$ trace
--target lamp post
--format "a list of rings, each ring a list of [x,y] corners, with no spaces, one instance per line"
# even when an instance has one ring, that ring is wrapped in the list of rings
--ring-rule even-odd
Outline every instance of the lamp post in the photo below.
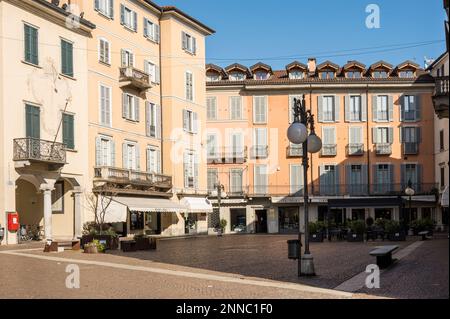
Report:
[[[224,185],[217,181],[214,185],[215,191],[217,194],[218,209],[219,215],[219,223],[218,236],[221,236],[222,234],[222,229],[220,223],[221,222],[220,215],[221,203],[222,197],[226,197],[225,189]]]
[[[415,194],[415,190],[412,187],[412,183],[409,179],[407,188],[405,189],[405,193],[408,197],[409,195],[409,214],[408,221],[410,224],[412,217],[412,196],[416,195]]]
[[[316,153],[320,151],[322,147],[322,140],[315,134],[314,117],[310,110],[306,110],[305,94],[301,99],[294,99],[294,104],[293,108],[294,114],[294,121],[288,129],[287,135],[290,142],[297,145],[303,144],[302,153],[302,160],[304,184],[304,212],[305,226],[304,230],[305,236],[305,249],[303,258],[301,258],[301,247],[299,244],[298,274],[300,276],[315,276],[313,257],[309,249],[309,204],[308,181],[308,167],[309,169],[308,153]],[[300,222],[299,225],[299,243],[301,242],[301,235]],[[308,137],[308,127],[309,126],[310,134]]]

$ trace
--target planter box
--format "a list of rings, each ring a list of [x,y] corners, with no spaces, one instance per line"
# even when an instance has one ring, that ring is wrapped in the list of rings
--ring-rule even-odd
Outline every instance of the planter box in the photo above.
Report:
[[[347,236],[347,241],[350,242],[363,242],[364,240],[364,235],[362,234],[358,234],[348,233]]]
[[[406,241],[406,233],[404,232],[398,232],[396,233],[392,233],[388,234],[388,239],[391,241]]]
[[[136,241],[123,241],[120,243],[121,249],[124,252],[136,252],[137,250],[137,245]]]
[[[315,234],[310,234],[309,237],[310,242],[323,242],[324,240],[324,238],[323,233],[313,233]]]
[[[91,246],[93,247],[88,247],[84,248],[84,253],[89,254],[98,254],[98,248],[95,246]]]
[[[84,249],[84,245],[85,245],[96,240],[97,240],[105,246],[105,250],[115,250],[119,249],[119,239],[118,237],[114,237],[110,235],[83,235],[81,241],[81,245]]]

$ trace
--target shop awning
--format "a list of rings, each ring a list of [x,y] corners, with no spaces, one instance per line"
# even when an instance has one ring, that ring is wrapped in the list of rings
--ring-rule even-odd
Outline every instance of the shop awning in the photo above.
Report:
[[[213,208],[212,204],[207,198],[195,197],[185,197],[181,200],[181,204],[187,208],[187,212],[190,213],[213,213]]]
[[[449,207],[449,187],[447,186],[444,191],[441,198],[441,206],[444,207]]]
[[[105,223],[113,223],[126,222],[128,211],[139,212],[146,212],[153,213],[151,212],[168,213],[186,213],[186,208],[179,204],[168,199],[133,197],[113,197],[105,215]],[[108,199],[105,199],[105,206],[109,203]]]

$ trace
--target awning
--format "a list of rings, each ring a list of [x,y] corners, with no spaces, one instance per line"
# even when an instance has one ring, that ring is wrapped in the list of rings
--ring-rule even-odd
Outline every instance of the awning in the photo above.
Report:
[[[134,212],[146,212],[153,213],[151,212],[168,213],[182,213],[186,212],[186,208],[177,203],[167,199],[134,197],[113,197],[105,215],[105,223],[113,223],[126,222],[127,218],[128,210]],[[108,198],[104,201],[106,202],[105,207],[108,203]]]
[[[181,200],[181,204],[187,208],[187,212],[190,213],[213,213],[213,208],[212,204],[207,198],[197,197],[185,197]]]
[[[444,207],[449,207],[449,187],[447,186],[444,191],[441,198],[441,206]]]

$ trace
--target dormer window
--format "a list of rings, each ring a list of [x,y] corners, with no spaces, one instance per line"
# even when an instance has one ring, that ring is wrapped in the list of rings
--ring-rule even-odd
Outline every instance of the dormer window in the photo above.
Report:
[[[372,77],[375,78],[388,78],[388,72],[386,71],[381,70],[377,70],[372,73]]]
[[[265,71],[256,71],[254,75],[254,79],[257,80],[264,80],[268,79],[268,73]]]
[[[293,70],[289,72],[289,78],[292,79],[303,79],[304,77],[304,72],[300,70]]]
[[[335,77],[335,72],[333,71],[324,71],[320,72],[320,78],[323,79],[334,79]]]
[[[414,78],[414,71],[412,70],[403,70],[405,71],[400,71],[399,73],[399,77],[402,78]]]
[[[241,72],[235,71],[236,72],[231,72],[229,75],[229,80],[232,81],[241,81],[245,80],[245,74]]]
[[[361,71],[349,71],[346,73],[346,77],[349,78],[357,79],[361,78]]]
[[[206,76],[207,81],[210,82],[216,82],[221,80],[220,74],[216,72],[208,72]]]

